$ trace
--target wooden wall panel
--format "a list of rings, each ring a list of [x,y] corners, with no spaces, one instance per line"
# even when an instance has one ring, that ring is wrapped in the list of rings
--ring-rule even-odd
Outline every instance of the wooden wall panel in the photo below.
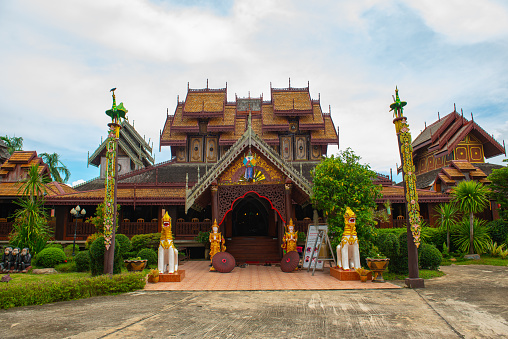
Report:
[[[471,145],[467,148],[469,148],[470,162],[476,162],[476,163],[480,162],[484,162],[484,158],[483,154],[482,147],[481,145]]]
[[[180,146],[182,147],[177,147],[176,156],[178,162],[186,162],[187,160],[186,147],[184,146]]]
[[[311,159],[314,160],[320,160],[322,155],[322,146],[320,145],[313,145],[312,148],[311,155]]]
[[[307,152],[307,137],[305,136],[295,136],[295,144],[296,148],[295,153],[295,160],[306,160],[308,159]]]
[[[202,162],[203,160],[203,138],[201,137],[191,137],[190,140],[190,162]]]
[[[209,162],[216,162],[218,158],[218,148],[217,137],[206,137],[206,161]]]
[[[455,159],[458,160],[468,160],[468,154],[467,147],[463,146],[459,146],[461,147],[456,147],[455,152]]]
[[[281,136],[281,154],[284,160],[289,160],[287,161],[293,160],[293,153],[292,136]]]

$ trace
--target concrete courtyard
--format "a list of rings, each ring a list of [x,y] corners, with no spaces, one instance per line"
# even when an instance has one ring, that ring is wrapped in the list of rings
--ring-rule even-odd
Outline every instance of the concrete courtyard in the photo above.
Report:
[[[426,289],[328,290],[234,291],[139,291],[117,296],[100,297],[45,305],[18,308],[0,311],[0,338],[135,338],[139,337],[152,338],[337,338],[365,337],[406,338],[508,338],[508,267],[473,266],[446,266],[441,268],[447,276],[426,281]]]

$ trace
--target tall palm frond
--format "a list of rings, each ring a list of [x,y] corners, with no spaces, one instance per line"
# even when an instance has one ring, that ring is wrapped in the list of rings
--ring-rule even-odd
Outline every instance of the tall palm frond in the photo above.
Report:
[[[32,201],[44,196],[44,193],[48,193],[47,192],[46,184],[50,182],[50,178],[46,175],[41,174],[39,171],[39,166],[34,164],[29,168],[27,178],[21,181],[21,185],[19,191],[24,195],[29,197]]]
[[[439,205],[435,207],[435,212],[439,213],[439,219],[437,219],[437,223],[441,229],[446,229],[447,233],[447,247],[450,248],[450,232],[454,225],[457,223],[459,215],[459,209],[457,205],[453,203],[445,203]]]
[[[482,183],[473,181],[462,181],[451,190],[452,202],[457,203],[459,209],[465,213],[469,214],[470,232],[470,237],[469,254],[474,254],[474,229],[473,224],[474,218],[474,214],[482,212],[486,208],[489,203],[488,197],[487,196],[489,191]]]
[[[40,155],[43,160],[48,166],[49,170],[54,181],[65,183],[67,182],[71,174],[67,167],[61,162],[59,154],[55,153],[51,154],[45,153],[41,153]],[[62,179],[62,175],[65,177]]]
[[[23,146],[23,138],[21,137],[8,137],[7,135],[4,137],[0,137],[1,141],[2,139],[6,145],[8,149],[8,153],[12,155],[15,151],[21,151]]]

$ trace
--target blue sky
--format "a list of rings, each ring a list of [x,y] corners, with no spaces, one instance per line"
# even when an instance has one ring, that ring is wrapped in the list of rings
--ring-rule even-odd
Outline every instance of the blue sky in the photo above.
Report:
[[[189,81],[191,88],[211,87],[220,88],[228,84],[228,99],[232,101],[236,96],[269,95],[270,87],[287,87],[289,77],[293,87],[305,87],[309,81],[312,98],[320,96],[323,112],[330,106],[335,125],[340,127],[340,150],[350,147],[377,171],[386,174],[400,162],[389,105],[396,85],[408,105],[405,111],[414,137],[428,124],[452,111],[454,103],[469,119],[472,111],[475,120],[501,143],[508,138],[508,7],[504,1],[449,0],[445,1],[377,0],[340,1],[146,1],[140,0],[90,1],[0,1],[0,135],[24,137],[24,149],[59,154],[72,173],[69,183],[95,178],[99,173],[98,168],[86,166],[88,152],[92,153],[106,135],[108,118],[103,112],[111,106],[110,88],[117,87],[117,100],[123,102],[129,111],[128,117],[140,134],[154,142],[156,163],[169,159],[169,148],[164,146],[159,154],[158,137],[166,118],[166,110],[174,111],[178,94],[183,100]],[[498,156],[487,161],[500,163],[505,156]]]

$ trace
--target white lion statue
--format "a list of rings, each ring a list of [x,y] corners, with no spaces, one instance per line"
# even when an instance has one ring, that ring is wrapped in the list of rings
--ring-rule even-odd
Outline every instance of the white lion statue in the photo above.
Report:
[[[337,247],[337,266],[345,270],[355,269],[361,267],[359,249],[358,239],[355,226],[356,220],[356,216],[354,212],[347,206],[344,216],[345,220],[345,227],[341,242]]]
[[[160,273],[173,273],[178,271],[178,251],[175,247],[173,241],[173,237],[171,229],[171,218],[166,211],[163,220],[162,228],[161,232],[160,245],[158,251],[158,269]]]

